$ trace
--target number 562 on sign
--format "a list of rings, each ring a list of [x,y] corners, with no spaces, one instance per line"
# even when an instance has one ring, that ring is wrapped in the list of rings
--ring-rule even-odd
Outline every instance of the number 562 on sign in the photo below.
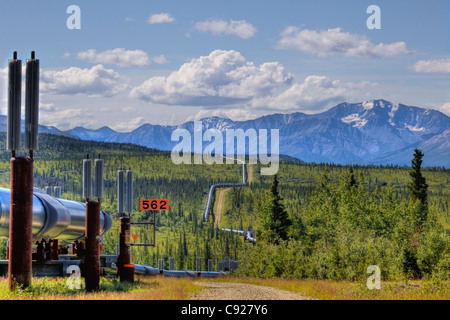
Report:
[[[167,199],[140,199],[140,209],[141,211],[150,210],[163,210],[161,211],[169,210],[169,200]]]

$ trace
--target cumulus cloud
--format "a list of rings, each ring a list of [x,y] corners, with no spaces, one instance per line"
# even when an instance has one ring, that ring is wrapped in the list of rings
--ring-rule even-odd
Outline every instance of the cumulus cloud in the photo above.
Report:
[[[148,55],[144,51],[140,50],[126,50],[123,48],[115,48],[117,49],[108,50],[101,52],[97,53],[95,49],[90,49],[86,51],[80,52],[76,55],[78,59],[87,60],[90,62],[94,63],[113,64],[119,67],[146,66],[150,64],[150,60]]]
[[[205,32],[210,32],[215,35],[234,35],[239,37],[243,39],[247,39],[253,37],[257,30],[253,25],[243,20],[235,21],[237,20],[224,21],[226,20],[208,20],[201,22],[197,22],[194,27],[196,31]]]
[[[446,102],[448,103],[444,103],[439,109],[440,112],[441,110],[441,112],[446,114],[446,115],[450,116],[450,102]]]
[[[304,112],[311,113],[322,111],[339,103],[345,101],[353,100],[358,101],[371,94],[367,91],[378,84],[365,81],[356,83],[337,80],[332,80],[325,76],[311,75],[306,78],[302,83],[295,83],[286,90],[278,95],[262,100],[257,100],[253,101],[253,107],[268,108],[272,110],[289,111],[300,110]]]
[[[0,68],[0,81],[5,81],[6,84],[7,82],[8,72],[8,68]]]
[[[51,112],[56,111],[56,106],[52,103],[40,103],[39,106],[39,110],[45,112]]]
[[[97,125],[97,118],[93,115],[92,111],[87,108],[63,108],[56,106],[52,103],[41,103],[39,107],[40,109],[39,116],[39,120],[40,124],[47,126],[52,126],[56,127],[61,130],[67,130],[78,126],[82,126],[86,127],[93,126]]]
[[[433,73],[450,73],[450,59],[441,59],[439,60],[421,60],[417,62],[413,65],[411,69],[416,72]]]
[[[277,112],[290,112],[301,111],[307,113],[315,113],[324,111],[344,101],[362,101],[372,96],[370,89],[378,85],[376,83],[364,81],[362,82],[349,82],[337,80],[333,80],[325,76],[312,75],[305,78],[303,82],[293,83],[285,90],[279,93],[275,93],[266,97],[256,97],[247,103],[242,105],[238,108],[210,109],[205,108],[201,110],[195,115],[188,118],[187,121],[198,120],[208,117],[216,116],[224,118],[229,118],[236,121],[255,119],[260,116]]]
[[[153,57],[153,61],[158,64],[164,64],[168,62],[164,55],[163,54],[159,55],[161,56]]]
[[[238,103],[244,103],[256,97],[262,97],[270,95],[277,89],[290,83],[292,76],[286,72],[283,66],[277,62],[268,62],[257,66],[252,62],[247,61],[240,53],[235,51],[215,50],[208,55],[200,57],[182,65],[179,70],[172,72],[168,77],[152,77],[131,91],[130,96],[145,101],[171,105],[206,106],[231,105]]]
[[[125,88],[125,85],[121,85],[119,81],[119,74],[111,69],[106,69],[100,64],[88,69],[89,68],[84,69],[73,67],[58,71],[52,70],[41,70],[41,79],[40,88],[42,93],[68,95],[76,95],[81,94],[91,96],[112,96],[121,91]]]
[[[319,57],[328,57],[340,54],[348,56],[371,58],[389,56],[393,56],[403,54],[408,54],[412,52],[404,42],[397,42],[389,44],[380,43],[376,45],[371,42],[367,37],[346,32],[342,32],[340,28],[331,29],[318,31],[305,29],[303,30],[297,27],[289,26],[281,34],[281,38],[278,43],[278,49],[292,49],[312,54]]]
[[[146,118],[142,117],[138,117],[128,121],[120,122],[113,125],[111,127],[113,130],[123,132],[129,132],[146,123]]]
[[[259,116],[257,113],[248,110],[242,109],[231,109],[209,110],[204,109],[199,111],[196,115],[191,116],[186,119],[186,123],[188,121],[202,120],[201,119],[215,116],[223,118],[228,118],[235,121],[243,121],[253,119]]]
[[[154,14],[149,17],[147,21],[147,22],[151,24],[164,23],[170,23],[176,20],[170,15],[172,14],[168,13],[160,13],[158,14]]]

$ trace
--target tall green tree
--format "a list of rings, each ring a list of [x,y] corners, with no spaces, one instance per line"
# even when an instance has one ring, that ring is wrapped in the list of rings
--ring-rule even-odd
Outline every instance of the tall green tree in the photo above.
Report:
[[[278,188],[279,182],[276,174],[274,176],[271,188],[265,192],[265,197],[259,202],[259,216],[260,226],[257,238],[264,242],[276,244],[279,244],[280,240],[287,240],[288,236],[288,230],[292,223],[282,202],[282,198],[279,193]]]
[[[417,210],[415,210],[416,215],[415,219],[418,227],[422,227],[423,223],[427,219],[428,207],[428,201],[427,196],[428,184],[426,183],[426,179],[422,174],[421,170],[421,166],[423,161],[422,159],[424,155],[421,150],[415,148],[413,158],[411,162],[411,166],[412,168],[409,174],[410,174],[412,181],[408,184],[408,188],[410,193],[410,198],[413,203],[417,203]]]

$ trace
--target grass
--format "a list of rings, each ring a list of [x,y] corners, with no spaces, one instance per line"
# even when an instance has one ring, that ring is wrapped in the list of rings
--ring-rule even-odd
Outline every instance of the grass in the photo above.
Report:
[[[203,288],[198,282],[210,282],[215,281],[244,283],[268,286],[297,293],[322,300],[450,300],[450,282],[436,280],[400,281],[382,282],[380,290],[368,290],[365,282],[357,281],[353,282],[347,281],[317,280],[263,279],[244,277],[227,276],[216,279],[194,278],[179,278],[159,276],[137,276],[134,285],[120,283],[117,279],[101,278],[100,292],[86,293],[83,287],[81,290],[69,289],[66,284],[67,278],[33,278],[31,287],[23,290],[8,291],[7,278],[0,278],[0,300],[188,300],[191,295],[197,293]]]
[[[381,282],[381,290],[375,289],[371,290],[367,288],[366,282],[357,281],[353,282],[347,281],[320,280],[308,279],[297,280],[285,279],[263,279],[244,277],[224,277],[213,281],[236,282],[268,286],[280,289],[298,293],[302,295],[324,300],[450,300],[450,281],[429,280],[407,281],[397,281]],[[210,280],[200,280],[203,281],[212,281]]]
[[[85,292],[84,287],[84,280],[81,281],[83,285],[81,289],[69,289],[66,284],[67,278],[33,278],[31,286],[25,290],[17,289],[12,292],[8,290],[8,283],[6,278],[0,278],[0,300],[186,300],[192,294],[200,290],[201,286],[195,284],[191,278],[169,278],[161,276],[145,277],[136,276],[134,285],[121,283],[116,279],[101,278],[100,289],[98,292],[90,293]]]

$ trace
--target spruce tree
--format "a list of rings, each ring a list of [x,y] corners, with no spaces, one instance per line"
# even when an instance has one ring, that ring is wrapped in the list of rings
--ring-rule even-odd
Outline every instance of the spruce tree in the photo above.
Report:
[[[279,182],[276,175],[274,175],[272,185],[270,189],[265,192],[265,197],[259,206],[260,212],[259,216],[260,220],[260,227],[258,233],[258,237],[263,241],[270,243],[279,244],[280,240],[287,240],[288,236],[288,230],[292,223],[284,206],[281,201],[283,200],[278,191]]]
[[[426,183],[426,179],[422,174],[421,170],[421,166],[423,161],[422,159],[424,155],[420,149],[414,148],[414,156],[411,162],[411,168],[410,175],[412,179],[408,186],[411,201],[415,203],[415,202],[419,201],[416,220],[418,224],[418,228],[422,226],[427,217],[428,207],[427,194],[428,184]]]
[[[349,172],[349,183],[350,187],[352,187],[356,185],[356,180],[354,174],[353,169],[354,168],[350,167]]]

